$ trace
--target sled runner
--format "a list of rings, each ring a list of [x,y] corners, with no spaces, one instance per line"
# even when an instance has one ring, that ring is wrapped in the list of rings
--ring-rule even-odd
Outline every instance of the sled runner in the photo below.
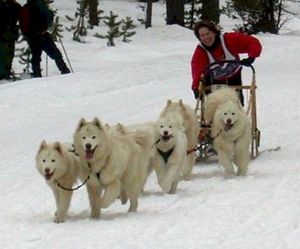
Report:
[[[198,140],[198,144],[196,152],[198,161],[204,161],[208,159],[210,155],[215,153],[213,147],[213,143],[214,137],[211,136],[211,125],[204,119],[205,113],[205,103],[208,93],[222,87],[230,87],[238,91],[238,90],[242,91],[247,98],[245,98],[244,103],[244,109],[247,114],[250,118],[251,122],[251,156],[253,159],[257,157],[259,153],[258,148],[260,144],[260,131],[257,126],[257,119],[256,96],[256,91],[255,70],[252,65],[249,66],[252,71],[252,81],[248,84],[243,84],[240,86],[230,86],[226,84],[220,85],[210,85],[205,81],[207,75],[211,75],[213,69],[215,65],[233,64],[242,66],[241,62],[236,60],[226,60],[212,63],[208,66],[201,78],[199,86],[199,97],[197,100],[195,108],[195,112],[198,118],[199,124],[201,129],[199,135]],[[225,77],[225,83],[227,79],[226,75],[222,75]]]

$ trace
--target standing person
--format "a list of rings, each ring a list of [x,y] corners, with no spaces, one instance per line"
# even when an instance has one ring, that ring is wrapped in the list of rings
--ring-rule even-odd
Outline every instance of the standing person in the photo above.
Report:
[[[200,42],[197,46],[194,52],[191,63],[192,75],[193,80],[192,87],[196,100],[199,96],[199,83],[203,73],[205,76],[205,86],[211,86],[221,84],[225,84],[231,86],[242,86],[241,71],[241,65],[236,63],[217,64],[211,67],[209,75],[205,71],[208,65],[214,62],[229,60],[239,60],[239,54],[244,53],[248,53],[248,58],[242,59],[241,64],[249,67],[260,54],[262,49],[260,42],[255,37],[237,32],[233,32],[221,34],[221,33],[217,26],[212,22],[208,20],[202,20],[195,24],[194,29],[194,34]],[[242,90],[239,90],[240,98],[242,105],[244,104]],[[207,95],[210,91],[206,91]]]
[[[19,14],[21,5],[14,0],[0,0],[0,79],[9,79],[11,74],[12,63],[13,61],[15,49],[15,42],[19,36],[19,28],[17,24],[19,18]]]
[[[28,32],[24,34],[28,42],[32,55],[31,66],[32,64],[32,77],[42,77],[40,64],[42,51],[46,52],[49,57],[54,60],[61,74],[66,74],[71,72],[64,61],[61,53],[55,44],[55,43],[50,34],[47,30],[52,25],[54,16],[53,12],[49,9],[44,0],[27,0],[27,6],[29,10],[29,28]]]

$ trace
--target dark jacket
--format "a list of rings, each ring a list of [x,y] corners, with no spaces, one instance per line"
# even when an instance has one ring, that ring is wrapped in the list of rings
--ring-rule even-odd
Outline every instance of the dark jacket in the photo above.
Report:
[[[3,2],[5,1],[0,0],[0,42],[14,41],[18,39],[19,33],[19,28],[17,24],[18,18],[19,20],[19,16],[21,5],[18,3],[13,1],[9,1]]]
[[[30,9],[30,24],[29,33],[32,35],[38,34],[42,34],[46,32],[48,28],[52,25],[53,21],[54,14],[53,13],[48,7],[44,1],[45,0],[28,0],[27,3]]]

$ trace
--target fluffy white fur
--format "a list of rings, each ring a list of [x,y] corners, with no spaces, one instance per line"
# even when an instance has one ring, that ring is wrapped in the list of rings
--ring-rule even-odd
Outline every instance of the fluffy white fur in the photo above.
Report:
[[[129,197],[130,203],[129,211],[136,211],[138,204],[138,197],[145,180],[149,159],[145,156],[148,152],[153,144],[153,140],[152,136],[146,136],[145,133],[127,133],[125,127],[121,125],[112,128],[107,125],[103,125],[96,117],[92,122],[88,122],[83,119],[80,120],[74,136],[74,141],[76,150],[79,154],[81,161],[90,165],[92,172],[99,176],[99,182],[104,188],[104,193],[100,200],[100,204],[103,209],[107,207],[120,195],[124,204]],[[94,205],[98,207],[99,204]]]
[[[160,114],[160,118],[171,116],[176,116],[176,121],[184,127],[184,132],[186,136],[187,140],[187,150],[192,151],[198,144],[198,137],[200,129],[198,120],[194,110],[190,105],[184,104],[182,100],[180,100],[177,102],[173,102],[170,100],[168,100],[166,105]],[[187,157],[187,162],[183,170],[183,177],[187,179],[191,173],[193,165],[194,165],[196,156],[194,152],[190,152]]]
[[[207,121],[212,121],[212,136],[214,139],[214,147],[217,151],[219,162],[225,169],[227,173],[231,175],[235,174],[234,167],[234,163],[238,169],[236,175],[244,175],[246,174],[250,158],[249,148],[251,141],[251,126],[250,121],[240,104],[239,100],[233,89],[225,88],[216,91],[210,94],[207,99],[205,116]]]
[[[36,156],[36,166],[39,172],[45,179],[48,185],[52,190],[54,194],[57,209],[55,213],[55,217],[54,222],[59,223],[64,222],[67,212],[69,208],[72,195],[72,191],[67,191],[59,187],[58,184],[66,188],[70,189],[75,183],[77,179],[80,175],[79,158],[75,154],[68,151],[61,143],[57,142],[48,144],[43,140]]]
[[[158,119],[156,123],[156,137],[157,141],[155,145],[154,151],[154,155],[151,161],[151,164],[155,170],[159,185],[164,193],[172,194],[176,193],[178,182],[180,181],[181,175],[183,171],[186,167],[187,161],[187,140],[186,136],[184,132],[184,128],[181,123],[177,121],[178,115],[167,115]]]

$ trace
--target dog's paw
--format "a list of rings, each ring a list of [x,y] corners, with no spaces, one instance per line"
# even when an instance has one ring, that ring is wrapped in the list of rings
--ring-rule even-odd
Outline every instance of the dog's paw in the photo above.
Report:
[[[90,216],[91,219],[99,219],[100,217],[100,212],[92,212]]]
[[[167,182],[163,181],[160,185],[160,186],[162,190],[164,194],[165,192],[165,194],[169,192],[171,188],[171,184]]]
[[[124,205],[127,203],[128,199],[127,195],[123,190],[120,195],[121,204]]]
[[[192,180],[192,179],[191,175],[184,175],[180,177],[180,181],[188,181]]]
[[[56,216],[54,220],[55,223],[63,223],[65,221],[65,217],[63,216]]]

